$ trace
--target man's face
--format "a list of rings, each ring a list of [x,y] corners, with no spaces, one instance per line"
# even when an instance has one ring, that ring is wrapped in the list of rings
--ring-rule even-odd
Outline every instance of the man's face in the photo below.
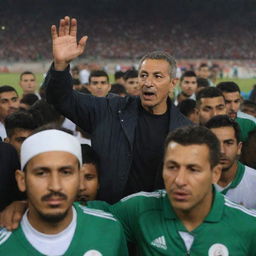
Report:
[[[198,77],[199,77],[203,78],[208,79],[209,75],[210,75],[209,68],[207,67],[201,67],[198,71]]]
[[[197,212],[199,209],[203,211],[207,207],[208,207],[212,197],[212,185],[218,181],[220,174],[220,168],[218,165],[211,169],[209,158],[209,149],[207,145],[188,145],[184,146],[175,142],[170,142],[167,148],[164,159],[163,176],[166,191],[172,206],[176,212],[184,212],[188,213]]]
[[[225,100],[227,112],[228,116],[232,119],[235,119],[237,117],[237,113],[240,107],[241,101],[240,93],[238,91],[236,92],[223,92],[223,93]]]
[[[0,93],[0,121],[2,121],[3,122],[6,117],[12,113],[18,110],[19,106],[19,102],[18,95],[13,91],[8,91],[10,92],[6,92]]]
[[[36,89],[36,80],[34,75],[30,74],[25,74],[21,77],[20,81],[20,85],[22,89],[24,94],[35,93]]]
[[[197,87],[197,81],[196,77],[184,77],[184,78],[181,82],[180,86],[183,94],[187,97],[189,97],[193,95],[196,91]]]
[[[19,155],[20,153],[20,149],[23,142],[27,137],[31,135],[32,131],[33,130],[27,130],[19,128],[15,128],[17,129],[14,129],[12,136],[7,138],[7,142],[14,146],[18,153]]]
[[[98,77],[91,77],[91,80],[89,86],[88,84],[88,89],[92,94],[93,95],[99,97],[105,97],[108,93],[111,88],[111,86],[108,81],[107,78],[108,77],[102,76]]]
[[[56,151],[42,153],[34,157],[28,162],[25,172],[17,171],[16,173],[16,177],[19,187],[22,192],[26,191],[29,204],[29,216],[49,222],[57,222],[63,220],[68,215],[69,217],[72,213],[71,206],[76,197],[79,188],[80,176],[78,161],[76,157],[68,152]]]
[[[89,164],[83,164],[83,165],[80,171],[80,187],[78,195],[77,201],[87,202],[88,201],[95,200],[96,198],[99,187],[99,182],[97,170],[95,165],[91,163],[87,163]]]
[[[147,59],[142,62],[139,72],[139,85],[141,90],[140,95],[142,106],[148,111],[154,114],[163,114],[167,109],[167,99],[169,94],[174,88],[176,83],[176,79],[170,77],[170,66],[168,62],[164,60]]]
[[[135,78],[128,78],[125,82],[125,87],[128,94],[131,95],[137,96],[140,95],[140,88],[138,83],[138,79],[137,77]]]
[[[210,129],[217,137],[220,142],[221,148],[221,160],[220,162],[222,167],[222,171],[228,171],[237,161],[238,156],[241,152],[241,150],[242,144],[237,142],[235,135],[235,131],[233,127],[221,127],[217,128],[212,128]]]
[[[209,98],[201,98],[200,101],[198,111],[199,109],[199,116],[200,124],[204,125],[205,123],[213,117],[219,115],[224,115],[226,114],[226,110],[224,98],[221,96],[217,97]]]

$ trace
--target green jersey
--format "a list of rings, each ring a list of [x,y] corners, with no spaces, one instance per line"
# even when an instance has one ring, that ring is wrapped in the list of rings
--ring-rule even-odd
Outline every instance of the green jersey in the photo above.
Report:
[[[67,256],[101,256],[128,255],[126,243],[122,228],[119,222],[114,218],[112,214],[78,205],[74,204],[77,215],[77,223],[75,232],[70,245],[64,255]],[[26,238],[21,227],[12,232],[8,232],[5,228],[0,230],[0,255],[17,256],[41,256],[43,255],[30,244]]]
[[[249,132],[250,132],[256,129],[256,123],[251,120],[244,118],[240,118],[238,117],[234,120],[239,124],[240,130],[240,139],[243,143],[244,142],[248,140],[248,136]]]
[[[141,255],[146,256],[148,255],[153,256],[157,255],[180,256],[185,255],[198,256],[256,256],[256,213],[230,201],[223,195],[214,191],[214,198],[212,208],[208,215],[198,227],[190,232],[184,226],[175,213],[170,203],[166,192],[163,190],[150,193],[142,192],[129,196],[123,199],[118,203],[110,207],[111,211],[121,222],[129,240],[137,244]]]

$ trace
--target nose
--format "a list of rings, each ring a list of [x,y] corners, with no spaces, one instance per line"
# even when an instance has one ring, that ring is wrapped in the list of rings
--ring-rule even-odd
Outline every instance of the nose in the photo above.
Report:
[[[175,182],[178,187],[182,187],[182,186],[186,185],[186,173],[185,168],[181,168],[178,172],[176,178],[175,177]]]
[[[52,191],[56,192],[61,191],[62,187],[61,185],[61,181],[59,175],[54,173],[55,174],[50,175],[49,178],[48,185],[49,183],[48,188],[51,192]]]
[[[145,86],[149,87],[153,86],[153,79],[151,77],[147,77],[144,83]]]

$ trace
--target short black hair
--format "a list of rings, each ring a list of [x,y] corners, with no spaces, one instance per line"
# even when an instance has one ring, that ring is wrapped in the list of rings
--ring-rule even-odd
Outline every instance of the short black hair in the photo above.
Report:
[[[0,87],[0,95],[1,93],[10,92],[15,92],[18,96],[18,94],[14,87],[13,87],[9,85],[3,85],[1,86]]]
[[[15,129],[33,130],[37,128],[37,126],[32,116],[29,112],[25,111],[19,111],[15,112],[6,117],[4,125],[5,125],[6,132],[8,137],[10,138],[14,133]]]
[[[205,63],[201,63],[199,67],[199,69],[206,67],[209,68],[209,66]]]
[[[169,133],[165,141],[164,152],[164,156],[165,156],[168,146],[171,142],[175,142],[184,146],[195,145],[205,145],[208,147],[209,151],[209,160],[211,168],[215,167],[219,162],[220,160],[220,144],[215,134],[205,127],[196,125],[191,125],[193,126],[187,126],[179,128]]]
[[[132,70],[128,70],[125,72],[123,77],[126,82],[129,78],[138,78],[138,71],[134,69],[130,69]]]
[[[198,104],[201,99],[202,98],[208,98],[223,97],[224,100],[224,98],[223,94],[218,88],[214,87],[207,87],[203,89],[196,94],[196,100]]]
[[[26,104],[30,106],[31,106],[38,100],[39,100],[38,96],[36,94],[30,93],[29,94],[25,94],[20,101],[20,103]]]
[[[210,84],[208,80],[204,78],[197,77],[197,86],[198,88],[203,87],[210,87]]]
[[[121,71],[116,71],[114,74],[115,81],[116,80],[122,78],[124,75],[125,74]]]
[[[81,144],[82,156],[82,160],[83,164],[92,164],[96,166],[97,172],[99,175],[98,171],[99,172],[98,168],[99,164],[99,158],[98,156],[91,146],[87,144]]]
[[[81,83],[79,79],[75,78],[73,78],[72,81],[73,81],[73,85],[80,85]]]
[[[181,113],[187,117],[195,111],[196,105],[196,101],[192,99],[186,99],[182,101],[178,106],[179,109]]]
[[[62,121],[62,117],[60,113],[55,109],[53,105],[49,104],[46,100],[42,99],[34,103],[29,110],[29,111],[32,115],[37,125],[40,126],[50,123],[57,122],[55,123],[59,123]]]
[[[180,79],[181,83],[183,81],[185,77],[197,77],[195,72],[190,70],[189,71],[185,71],[182,75]]]
[[[109,84],[109,77],[107,73],[103,70],[94,70],[93,72],[92,70],[89,76],[89,85],[91,82],[91,78],[94,77],[106,77]]]
[[[241,107],[240,105],[241,109],[243,106],[247,106],[253,108],[256,112],[256,103],[250,100],[245,100],[241,103]]]
[[[226,82],[222,82],[218,83],[216,87],[223,92],[228,92],[226,93],[233,92],[239,92],[240,94],[240,89],[238,85],[234,82],[232,81],[228,81]]]
[[[115,84],[112,84],[110,92],[111,93],[118,94],[116,95],[124,94],[126,95],[127,93],[125,87],[121,84],[117,83],[113,83]]]
[[[231,127],[233,128],[235,133],[235,137],[238,144],[240,141],[240,129],[239,125],[236,121],[229,118],[228,115],[219,115],[212,117],[207,123],[206,121],[205,127],[207,127],[209,129],[216,128],[227,127]]]
[[[35,79],[35,74],[33,72],[29,71],[25,71],[21,73],[20,76],[20,81],[22,79],[23,75],[33,75]]]

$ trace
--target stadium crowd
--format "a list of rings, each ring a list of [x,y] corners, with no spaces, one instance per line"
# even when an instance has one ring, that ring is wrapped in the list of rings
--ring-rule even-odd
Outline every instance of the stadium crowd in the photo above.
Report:
[[[78,20],[79,27],[88,30],[88,34],[92,39],[87,43],[87,36],[77,36],[77,21],[66,16],[60,20],[58,25],[51,26],[51,40],[48,31],[41,29],[50,23],[55,13],[50,9],[47,14],[33,18],[39,21],[31,23],[32,14],[20,17],[14,22],[4,16],[6,26],[4,33],[9,31],[13,37],[7,39],[8,45],[2,53],[3,57],[18,60],[48,58],[53,54],[53,61],[43,83],[39,89],[34,73],[25,70],[20,75],[21,96],[11,84],[0,86],[0,231],[0,255],[81,255],[85,256],[120,255],[256,255],[256,199],[253,192],[256,184],[256,164],[254,155],[256,150],[256,101],[254,87],[248,100],[242,99],[240,87],[234,82],[215,83],[216,67],[210,67],[204,62],[194,70],[183,70],[180,79],[176,77],[176,61],[167,51],[181,57],[199,57],[254,58],[253,41],[244,44],[242,36],[235,39],[235,35],[243,27],[237,27],[227,37],[232,40],[230,44],[225,36],[219,40],[218,35],[230,26],[229,22],[221,28],[206,21],[205,25],[217,28],[211,31],[199,26],[197,31],[192,31],[190,22],[173,26],[165,20],[147,21],[141,17],[134,32],[134,20],[127,20],[123,23],[116,17],[98,19],[87,16]],[[112,57],[141,57],[138,68],[115,72],[115,83],[111,85],[108,73],[102,69],[92,70],[86,64],[70,68],[70,63],[86,51],[90,54]],[[11,32],[17,23],[25,24],[14,36]],[[242,33],[253,39],[254,34],[246,31]],[[200,19],[196,16],[192,21],[200,24]],[[158,27],[170,29],[162,33]],[[164,50],[148,51],[158,49],[159,44]],[[1,33],[0,40],[6,40]],[[8,5],[15,0],[7,0]],[[159,41],[158,33],[163,34]],[[26,7],[21,10],[26,14]],[[44,15],[49,19],[42,19]]]
[[[66,13],[70,13],[79,19],[80,33],[87,34],[90,38],[87,48],[87,55],[108,58],[127,58],[132,59],[139,58],[149,51],[158,50],[166,50],[178,58],[243,59],[255,59],[256,50],[255,41],[256,37],[254,12],[247,9],[246,15],[240,12],[242,6],[226,9],[215,13],[213,9],[203,10],[193,5],[189,9],[181,6],[179,10],[164,0],[162,5],[152,5],[145,3],[139,8],[133,8],[132,3],[124,3],[122,8],[117,9],[116,4],[112,3],[113,7],[109,8],[109,2],[101,3],[100,8],[93,9],[94,4],[88,2],[70,5],[66,0],[61,7],[58,3],[41,1],[34,2],[27,0],[27,4],[4,0],[1,11],[0,43],[5,46],[0,48],[0,58],[6,60],[24,61],[33,60],[51,59],[50,43],[48,30],[49,26],[56,23],[57,15],[62,16]],[[125,12],[128,7],[134,10]],[[20,25],[17,31],[17,24]],[[16,4],[16,8],[11,7]],[[54,10],[58,10],[57,14]]]

